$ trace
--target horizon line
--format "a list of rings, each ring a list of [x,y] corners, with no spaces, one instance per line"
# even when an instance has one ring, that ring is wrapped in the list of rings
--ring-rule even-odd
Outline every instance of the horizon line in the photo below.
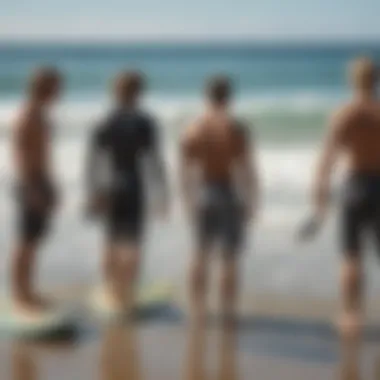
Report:
[[[165,37],[139,38],[111,37],[86,37],[82,36],[74,37],[33,38],[27,37],[10,36],[8,37],[0,37],[0,44],[49,44],[72,45],[110,44],[114,45],[135,44],[162,44],[169,45],[180,44],[191,45],[195,44],[200,45],[219,45],[236,43],[241,44],[320,44],[328,45],[343,44],[367,44],[380,43],[380,36],[357,37],[351,36],[332,36],[328,38],[312,36],[308,37],[277,37],[259,38],[251,36],[211,37],[181,37],[177,38]]]

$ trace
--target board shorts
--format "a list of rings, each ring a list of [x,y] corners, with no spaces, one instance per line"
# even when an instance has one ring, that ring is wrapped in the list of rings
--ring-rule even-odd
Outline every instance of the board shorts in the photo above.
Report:
[[[197,203],[195,219],[195,239],[198,247],[203,250],[208,249],[214,244],[220,244],[223,255],[227,258],[235,256],[240,251],[244,235],[244,207],[233,186],[229,183],[214,183],[205,183],[200,191]]]
[[[369,232],[375,240],[377,250],[380,255],[380,175],[376,175],[362,173],[351,175],[345,182],[342,203],[341,226],[341,240],[343,253],[351,258],[355,258],[361,255],[364,235]]]
[[[108,205],[105,217],[106,217],[106,232],[108,240],[113,243],[122,242],[135,243],[139,243],[142,237],[144,230],[145,213],[143,187],[140,180],[132,178],[128,178],[121,184],[109,191],[108,200]]]
[[[38,179],[29,184],[22,184],[16,185],[16,200],[18,217],[17,218],[17,233],[20,240],[27,243],[37,241],[44,237],[50,226],[51,217],[56,198],[56,193],[51,181],[44,179]],[[35,199],[37,197],[42,200],[37,206]]]

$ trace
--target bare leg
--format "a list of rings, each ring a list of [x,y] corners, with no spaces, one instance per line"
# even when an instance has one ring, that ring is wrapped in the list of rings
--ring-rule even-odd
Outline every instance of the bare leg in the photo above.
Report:
[[[117,268],[117,264],[116,250],[113,244],[109,242],[107,242],[104,249],[103,264],[103,272],[105,288],[107,300],[111,307],[116,307],[117,291],[116,274]]]
[[[236,308],[238,288],[238,265],[237,261],[233,257],[235,256],[228,256],[222,261],[221,276],[220,292],[221,300],[221,312],[223,317],[223,321],[229,323],[235,321],[236,313]]]
[[[342,315],[340,321],[340,325],[341,333],[345,335],[347,338],[358,339],[361,332],[362,316],[363,309],[362,298],[362,290],[363,286],[362,273],[362,265],[358,258],[348,258],[342,263],[341,270],[342,307]]]
[[[11,277],[12,297],[17,308],[24,312],[30,313],[39,312],[44,306],[41,298],[36,295],[33,286],[33,280],[35,267],[37,244],[36,242],[30,243],[24,242],[26,243],[19,243],[13,254],[12,270]]]
[[[359,370],[360,342],[362,322],[362,269],[361,262],[356,258],[348,258],[343,262],[341,270],[342,306],[342,314],[339,323],[341,338],[341,362],[342,366],[341,371],[341,376],[342,380],[354,380],[359,379]]]
[[[135,306],[136,302],[135,298],[137,281],[139,276],[140,268],[140,249],[138,245],[133,243],[131,244],[121,245],[118,249],[118,269],[117,273],[118,299],[119,304],[126,310],[129,311]]]
[[[206,307],[206,301],[208,266],[208,260],[207,255],[204,251],[200,250],[195,256],[190,268],[189,283],[190,296],[191,308],[191,313],[195,319],[195,321],[199,322],[204,321],[205,317]]]

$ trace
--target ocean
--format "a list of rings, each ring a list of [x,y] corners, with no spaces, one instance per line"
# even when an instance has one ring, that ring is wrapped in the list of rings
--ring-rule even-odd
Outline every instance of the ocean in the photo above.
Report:
[[[98,280],[102,234],[99,226],[89,224],[82,215],[83,195],[83,166],[86,142],[92,127],[110,106],[110,84],[114,73],[126,68],[139,69],[146,74],[148,85],[144,106],[158,117],[162,133],[162,146],[168,164],[174,197],[172,215],[169,221],[152,221],[146,238],[144,276],[148,279],[168,279],[181,282],[191,250],[191,239],[188,225],[176,192],[176,171],[178,139],[182,130],[202,109],[203,98],[202,91],[205,79],[212,74],[220,73],[229,74],[236,84],[235,113],[247,122],[257,140],[260,176],[262,180],[262,205],[258,224],[249,228],[242,270],[246,291],[259,290],[278,293],[332,295],[337,294],[337,277],[339,260],[335,212],[319,237],[309,245],[300,245],[295,238],[297,228],[309,210],[309,192],[318,150],[331,110],[351,96],[346,74],[348,62],[358,55],[368,55],[380,61],[380,45],[363,43],[293,44],[260,43],[148,44],[97,44],[4,43],[0,44],[0,256],[0,283],[5,289],[14,229],[14,205],[12,199],[12,169],[9,147],[12,119],[22,99],[26,81],[31,69],[39,64],[53,64],[61,70],[65,78],[65,92],[55,113],[54,161],[58,180],[62,188],[62,206],[54,226],[54,231],[46,244],[39,269],[40,281],[63,284],[68,282],[85,283]],[[380,288],[375,255],[368,255],[369,286],[374,291]]]

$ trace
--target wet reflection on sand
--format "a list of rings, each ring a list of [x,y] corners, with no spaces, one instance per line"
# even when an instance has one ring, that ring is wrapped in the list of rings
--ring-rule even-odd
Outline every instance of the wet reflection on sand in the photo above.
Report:
[[[237,344],[236,329],[231,326],[227,326],[221,327],[215,331],[216,338],[216,342],[210,342],[210,331],[201,324],[195,323],[189,327],[185,368],[183,379],[188,380],[240,380],[238,371],[237,358]],[[217,356],[216,367],[214,370],[209,364],[209,352],[215,352]],[[216,343],[216,345],[212,345],[209,343]]]
[[[107,328],[104,334],[102,344],[100,362],[100,380],[143,380],[140,365],[139,349],[138,345],[136,328],[131,325],[125,326],[115,325]]]
[[[298,339],[298,343],[307,350],[314,344],[318,348],[321,343],[323,347],[334,346],[334,350],[340,348],[340,361],[313,361],[309,358],[280,355],[280,351],[261,351],[260,347],[266,342],[265,334],[254,328],[236,328],[232,326],[207,326],[203,324],[191,323],[186,326],[145,326],[133,324],[109,325],[90,338],[68,344],[59,342],[53,344],[17,341],[7,343],[3,342],[0,361],[0,380],[7,380],[152,380],[250,380],[255,378],[272,380],[281,377],[285,380],[296,378],[311,380],[319,378],[331,378],[342,380],[355,380],[380,379],[378,370],[380,361],[376,361],[377,343],[364,341],[360,343],[359,337],[347,336],[340,336],[340,346],[336,345],[335,338],[328,345],[323,343],[325,337],[311,339],[287,335],[289,344]],[[364,364],[368,362],[369,354],[371,358],[371,372],[375,373],[375,377],[369,376],[366,365],[360,368],[362,359]],[[284,344],[283,339],[279,339],[279,343]]]
[[[38,367],[36,359],[36,354],[34,346],[30,343],[19,341],[13,342],[11,361],[11,372],[12,380],[39,380],[39,374]]]

